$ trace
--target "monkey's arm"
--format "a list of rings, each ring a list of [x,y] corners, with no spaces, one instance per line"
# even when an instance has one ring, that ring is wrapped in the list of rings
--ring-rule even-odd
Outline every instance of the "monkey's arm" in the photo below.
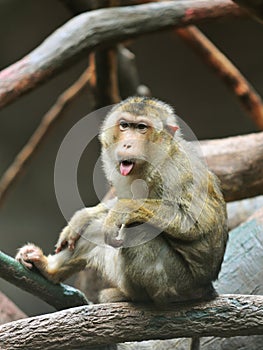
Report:
[[[200,209],[194,212],[179,203],[175,203],[170,201],[164,200],[148,199],[140,200],[120,199],[109,213],[104,224],[104,231],[106,235],[106,243],[110,243],[109,235],[117,237],[117,232],[122,225],[128,226],[134,223],[143,223],[145,222],[159,228],[163,231],[177,239],[186,240],[195,240],[201,237],[206,232],[211,231],[211,228],[215,226],[217,220],[224,222],[225,218],[225,209],[224,202],[216,198],[208,198]]]

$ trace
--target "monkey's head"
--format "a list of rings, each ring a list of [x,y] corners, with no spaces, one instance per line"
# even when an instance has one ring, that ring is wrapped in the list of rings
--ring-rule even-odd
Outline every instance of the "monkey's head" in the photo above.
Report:
[[[126,177],[132,175],[135,177],[145,172],[145,168],[150,164],[157,155],[153,148],[153,145],[160,147],[174,143],[174,139],[175,133],[179,134],[178,125],[173,109],[168,105],[155,99],[146,97],[131,97],[113,107],[106,117],[101,129],[100,139],[102,146],[102,152],[105,171],[107,176],[114,169],[121,175]]]

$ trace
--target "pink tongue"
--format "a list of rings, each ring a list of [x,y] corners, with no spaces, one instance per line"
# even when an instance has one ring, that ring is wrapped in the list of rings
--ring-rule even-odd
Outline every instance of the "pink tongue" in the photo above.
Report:
[[[121,175],[126,176],[130,173],[134,165],[133,163],[124,164],[123,161],[120,165],[120,169]]]

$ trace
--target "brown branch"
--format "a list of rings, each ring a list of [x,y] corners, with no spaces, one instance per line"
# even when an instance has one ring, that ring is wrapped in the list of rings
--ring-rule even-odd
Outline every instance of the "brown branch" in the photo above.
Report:
[[[51,129],[54,125],[62,116],[65,109],[71,101],[73,101],[78,94],[83,90],[89,81],[94,71],[94,67],[90,66],[80,77],[77,81],[58,97],[57,101],[45,115],[37,128],[26,144],[22,149],[17,155],[13,162],[5,172],[0,180],[0,206],[4,200],[6,195],[10,189],[13,183],[17,180],[23,169],[28,162],[36,152],[39,146],[43,141],[48,134]]]
[[[249,198],[242,200],[228,203],[227,205],[228,223],[228,227],[230,230],[236,227],[246,220],[254,213],[261,208],[263,213],[263,196],[258,196],[253,198]]]
[[[118,103],[120,100],[117,69],[118,65],[117,56],[117,48],[115,47],[97,50],[95,53],[95,59],[96,81],[96,94],[97,108],[99,108],[113,104]],[[115,6],[114,1],[112,0],[106,0],[104,6],[109,8]],[[98,4],[98,8],[100,8],[102,4]]]
[[[263,296],[227,295],[223,295],[210,302],[202,302],[198,304],[181,304],[165,309],[157,309],[149,305],[136,305],[128,303],[102,304],[80,307],[12,322],[0,327],[0,337],[1,349],[25,349],[30,350],[47,349],[70,349],[85,346],[99,345],[151,339],[166,339],[178,337],[207,336],[217,336],[222,337],[259,334],[263,335]]]
[[[193,26],[188,26],[190,27],[176,29],[176,32],[184,41],[192,47],[195,51],[215,72],[226,84],[238,99],[240,103],[248,113],[259,129],[263,130],[263,101],[256,91],[241,73],[233,64],[199,29]]]
[[[51,35],[38,47],[19,61],[4,70],[0,74],[0,108],[14,101],[21,95],[31,90],[64,69],[75,60],[80,58],[90,52],[96,47],[100,47],[111,46],[116,43],[130,38],[164,29],[183,26],[199,22],[225,17],[243,16],[243,12],[238,7],[229,0],[215,0],[211,1],[207,0],[179,0],[171,2],[152,3],[143,5],[116,8],[102,9],[85,13],[75,17],[62,26]]]
[[[223,191],[226,201],[232,201],[263,194],[263,132],[240,136],[238,136],[215,140],[201,141],[201,147],[203,154],[206,159],[209,168],[220,178]]]
[[[120,102],[119,89],[118,84],[117,65],[117,61],[116,48],[110,48],[112,49],[97,50],[95,53],[96,80],[96,100],[97,104],[96,107],[99,108],[110,105]]]
[[[263,0],[232,0],[236,3],[243,7],[251,14],[256,17],[262,22],[263,20]]]
[[[25,318],[27,317],[25,313],[20,310],[14,303],[1,292],[0,293],[0,324],[4,324],[8,322],[14,321],[20,319]]]

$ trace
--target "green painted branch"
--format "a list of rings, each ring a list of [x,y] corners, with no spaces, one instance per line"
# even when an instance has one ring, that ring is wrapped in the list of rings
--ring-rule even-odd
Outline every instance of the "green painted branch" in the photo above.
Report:
[[[40,298],[58,310],[60,310],[72,307],[89,304],[83,293],[73,287],[62,284],[57,285],[50,282],[39,274],[25,268],[18,262],[14,259],[0,251],[0,277],[28,292]]]
[[[35,87],[64,69],[74,61],[98,47],[106,47],[118,42],[141,35],[173,27],[183,26],[203,21],[226,17],[242,16],[243,13],[238,6],[234,4],[229,0],[179,0],[171,2],[172,1],[116,8],[102,9],[81,14],[73,18],[47,38],[40,46],[19,61],[4,70],[0,74],[0,108],[14,101],[21,95],[31,90]]]
[[[107,304],[98,304],[69,309],[49,314],[12,322],[0,327],[0,339],[1,349],[24,349],[31,350],[50,349],[63,350],[87,346],[153,339],[166,339],[178,337],[211,336],[227,337],[241,335],[263,334],[263,296],[223,295],[212,301],[193,304],[180,304],[164,309],[160,309],[145,305],[125,303]]]

